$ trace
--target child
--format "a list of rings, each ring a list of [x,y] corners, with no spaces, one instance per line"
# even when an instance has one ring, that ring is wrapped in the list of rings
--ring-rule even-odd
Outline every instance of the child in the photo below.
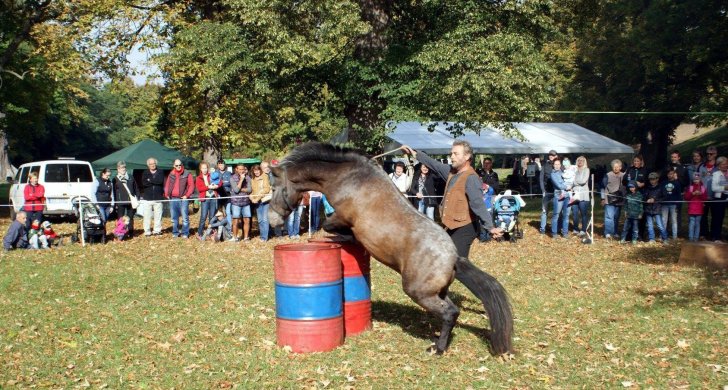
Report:
[[[46,238],[42,233],[40,224],[40,220],[35,220],[31,223],[31,227],[28,233],[28,240],[32,249],[48,249],[48,242]]]
[[[665,197],[664,188],[659,185],[659,174],[656,172],[651,172],[648,176],[649,183],[644,187],[645,204],[644,207],[649,243],[655,243],[655,224],[664,244],[668,244],[667,231],[662,220],[661,205]]]
[[[233,239],[232,238],[231,227],[223,212],[218,210],[214,218],[210,223],[208,227],[201,238],[201,242],[212,236],[214,242],[229,240]]]
[[[493,206],[493,202],[494,190],[492,186],[490,186],[486,183],[482,183],[481,189],[483,201],[488,211],[492,213]],[[480,228],[479,238],[480,242],[486,242],[491,239],[490,234],[487,229]]]
[[[48,221],[44,221],[41,226],[43,230],[42,235],[46,238],[48,246],[56,246],[60,245],[60,241],[55,241],[58,239],[58,235],[54,232],[52,228],[52,224]]]
[[[129,217],[125,215],[117,220],[116,228],[114,230],[114,235],[117,241],[123,241],[127,234],[129,229],[129,221],[130,221]]]
[[[577,201],[574,196],[573,186],[575,181],[576,171],[576,166],[573,166],[568,158],[564,158],[562,163],[563,169],[562,177],[567,189],[568,195],[563,195],[561,198],[564,196],[569,196],[570,198],[569,205]]]
[[[672,239],[677,239],[679,226],[678,225],[680,208],[679,205],[683,199],[682,195],[683,189],[678,178],[678,172],[675,170],[670,170],[667,174],[667,180],[663,185],[665,196],[664,202],[661,207],[661,213],[662,221],[666,231],[668,230],[668,226],[670,226],[672,231]]]
[[[692,179],[692,183],[688,187],[683,197],[688,201],[689,230],[688,241],[698,241],[700,234],[700,226],[701,218],[703,213],[704,203],[707,199],[707,191],[701,179],[701,176],[699,172],[694,172]]]
[[[499,200],[497,206],[498,210],[497,215],[497,221],[500,228],[507,232],[510,232],[515,224],[514,215],[510,199],[504,197]]]
[[[641,193],[637,191],[636,183],[633,181],[628,182],[628,192],[625,197],[626,201],[625,211],[626,219],[621,238],[620,243],[625,243],[628,232],[632,229],[632,244],[636,244],[639,231],[639,221],[642,217],[643,209],[643,197]]]

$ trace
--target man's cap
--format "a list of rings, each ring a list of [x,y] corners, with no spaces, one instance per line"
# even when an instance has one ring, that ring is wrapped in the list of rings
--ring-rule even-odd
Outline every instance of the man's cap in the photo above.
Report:
[[[553,150],[553,149],[551,150],[547,153],[551,156],[556,156],[559,154],[555,151],[557,150]]]
[[[659,174],[655,172],[651,172],[648,176],[648,179],[659,179]]]
[[[50,228],[51,226],[51,222],[49,221],[45,221],[42,223],[42,227],[46,229]]]
[[[636,183],[634,181],[630,181],[627,186],[629,188],[636,188]]]

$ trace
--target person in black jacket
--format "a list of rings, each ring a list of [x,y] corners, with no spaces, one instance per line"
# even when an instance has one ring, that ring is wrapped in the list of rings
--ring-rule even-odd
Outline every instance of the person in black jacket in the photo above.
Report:
[[[551,178],[551,174],[553,170],[553,161],[559,157],[555,150],[549,150],[548,159],[543,165],[540,171],[539,178],[540,188],[542,192],[542,208],[540,228],[540,233],[545,235],[547,221],[548,207],[553,204],[554,190]]]
[[[482,182],[493,188],[494,194],[498,194],[500,189],[498,173],[493,170],[493,160],[489,157],[487,157],[482,160],[482,165],[483,167],[481,176]]]
[[[655,243],[655,232],[654,225],[656,225],[662,239],[663,243],[668,243],[667,232],[663,223],[661,214],[661,204],[665,197],[664,187],[659,184],[660,175],[656,172],[653,172],[648,175],[649,184],[645,187],[644,192],[645,201],[644,208],[644,213],[646,221],[649,243]]]
[[[110,168],[104,168],[96,182],[96,188],[95,192],[96,202],[101,211],[102,222],[106,223],[113,209],[113,182],[110,180],[111,172]]]
[[[144,201],[143,219],[144,233],[145,236],[156,235],[161,235],[164,192],[164,187],[165,177],[163,172],[157,168],[158,161],[154,158],[148,158],[147,163],[148,169],[143,172],[142,177],[142,198]],[[154,222],[153,231],[151,229],[152,217]]]
[[[408,191],[407,190],[408,195],[415,196],[411,199],[414,206],[422,213],[432,220],[434,220],[434,212],[435,208],[438,203],[438,198],[435,198],[436,194],[435,189],[434,179],[430,172],[430,168],[423,164],[419,164],[416,168],[412,183]]]
[[[134,216],[136,212],[135,207],[137,203],[139,195],[139,191],[133,176],[129,175],[127,171],[125,162],[121,161],[117,163],[117,176],[112,180],[113,186],[114,201],[118,219],[126,215],[129,219],[129,223],[128,232],[125,238],[131,238],[133,235],[133,230]],[[131,200],[133,196],[136,200]]]

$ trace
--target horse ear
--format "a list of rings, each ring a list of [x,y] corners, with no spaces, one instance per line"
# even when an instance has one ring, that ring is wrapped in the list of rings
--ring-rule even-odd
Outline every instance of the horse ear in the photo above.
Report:
[[[271,167],[271,170],[274,176],[278,177],[282,177],[285,173],[285,170],[279,167]]]

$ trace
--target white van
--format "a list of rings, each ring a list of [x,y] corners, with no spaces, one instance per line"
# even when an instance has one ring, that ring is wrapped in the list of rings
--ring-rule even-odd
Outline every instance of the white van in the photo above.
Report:
[[[86,161],[79,161],[72,159],[59,159],[42,161],[23,164],[19,167],[9,193],[9,199],[13,206],[11,210],[11,218],[15,219],[15,214],[20,210],[24,203],[24,190],[28,182],[28,177],[31,172],[38,172],[39,184],[43,185],[45,190],[46,206],[43,214],[62,216],[74,215],[73,202],[79,198],[94,199],[93,193],[95,177],[90,163]]]

